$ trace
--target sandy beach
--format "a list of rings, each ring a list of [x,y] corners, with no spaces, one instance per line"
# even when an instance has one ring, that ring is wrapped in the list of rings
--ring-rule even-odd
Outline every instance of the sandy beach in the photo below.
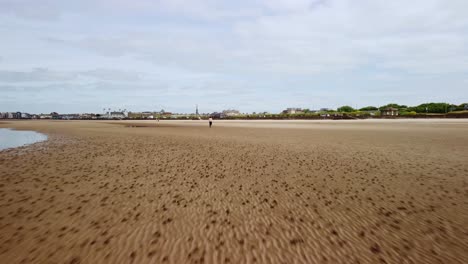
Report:
[[[0,127],[37,131],[48,135],[50,140],[25,147],[0,151],[0,259],[2,263],[467,263],[468,253],[468,120],[447,120],[279,121],[216,121],[210,130],[206,121],[16,121],[0,122]]]

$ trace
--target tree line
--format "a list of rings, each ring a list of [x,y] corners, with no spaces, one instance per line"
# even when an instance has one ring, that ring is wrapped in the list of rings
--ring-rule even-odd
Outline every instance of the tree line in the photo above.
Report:
[[[352,107],[347,105],[337,108],[337,112],[350,113],[360,111],[368,112],[375,111],[380,111],[389,108],[394,108],[398,109],[400,113],[413,113],[417,114],[424,113],[447,113],[457,111],[463,111],[468,110],[468,103],[463,103],[459,105],[452,104],[446,103],[436,103],[433,102],[429,103],[424,103],[416,106],[412,106],[402,105],[396,103],[392,103],[382,106],[378,107],[374,106],[368,106],[358,109]]]

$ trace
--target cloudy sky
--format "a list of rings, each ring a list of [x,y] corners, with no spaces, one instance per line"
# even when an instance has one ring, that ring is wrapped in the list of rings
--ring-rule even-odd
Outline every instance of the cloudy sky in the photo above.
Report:
[[[468,101],[468,0],[240,0],[236,1],[196,0],[0,0],[0,111],[57,112],[102,112],[103,108],[124,109],[137,111],[166,109],[175,112],[193,112],[197,103],[203,113],[235,107],[243,112],[260,111],[277,112],[287,107],[304,107],[314,109],[323,107],[380,105],[392,102],[412,105],[432,101],[447,101],[458,104]]]

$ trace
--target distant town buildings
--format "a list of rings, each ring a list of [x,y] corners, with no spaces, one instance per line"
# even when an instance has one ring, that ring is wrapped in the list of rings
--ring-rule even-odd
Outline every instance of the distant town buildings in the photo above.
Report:
[[[36,119],[39,117],[36,115],[27,113],[19,112],[0,112],[0,119]]]
[[[21,119],[22,113],[20,112],[14,112],[13,115],[13,119]]]
[[[52,119],[52,115],[48,114],[40,114],[39,117],[39,119]]]
[[[206,113],[200,113],[197,105],[195,105],[195,111],[190,113],[174,113],[163,110],[158,111],[128,112],[124,108],[117,111],[113,111],[109,108],[104,108],[102,113],[60,114],[56,112],[49,113],[33,114],[25,112],[0,112],[0,119],[43,119],[66,120],[84,120],[141,119],[190,119],[194,120],[211,118],[224,119],[277,119],[296,118],[311,119],[330,118],[337,119],[338,117],[355,118],[382,117],[410,117],[415,118],[427,115],[446,117],[450,118],[457,117],[468,118],[468,103],[456,105],[443,103],[430,103],[412,107],[400,107],[395,104],[389,104],[380,108],[374,107],[365,107],[361,109],[352,109],[353,111],[336,110],[329,108],[320,108],[320,110],[312,110],[305,108],[290,107],[279,113],[258,112],[246,113],[242,113],[238,110],[234,109],[228,109],[220,112]],[[439,110],[444,109],[444,111]]]
[[[127,118],[132,119],[151,119],[162,118],[164,119],[169,118],[174,115],[172,112],[167,112],[164,110],[160,110],[162,111],[154,111],[134,112],[128,112],[127,117]]]
[[[99,115],[93,114],[82,113],[80,114],[58,114],[57,112],[53,112],[49,114],[33,114],[21,112],[0,112],[0,119],[51,119],[66,120],[87,119],[97,119]]]
[[[126,116],[124,112],[110,112],[109,114],[109,118],[112,119],[122,119],[126,118]]]
[[[61,117],[57,112],[53,112],[49,115],[51,115],[52,119],[61,119]]]
[[[12,113],[8,112],[0,112],[0,119],[11,119],[12,117]]]
[[[153,118],[153,113],[151,112],[128,112],[128,118],[133,119],[146,119],[150,117]]]
[[[23,114],[24,113],[18,112],[0,112],[0,119],[21,119]]]
[[[222,117],[222,113],[218,112],[214,112],[209,115],[209,116],[213,118],[221,118]]]
[[[238,116],[241,115],[240,111],[232,109],[227,109],[229,110],[223,110],[221,114],[221,118],[232,117]]]

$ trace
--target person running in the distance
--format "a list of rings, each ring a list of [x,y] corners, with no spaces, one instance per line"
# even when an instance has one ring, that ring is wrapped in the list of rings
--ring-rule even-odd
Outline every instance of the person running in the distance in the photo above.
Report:
[[[208,119],[209,123],[209,126],[211,129],[213,121],[212,117],[209,117],[209,121]]]

